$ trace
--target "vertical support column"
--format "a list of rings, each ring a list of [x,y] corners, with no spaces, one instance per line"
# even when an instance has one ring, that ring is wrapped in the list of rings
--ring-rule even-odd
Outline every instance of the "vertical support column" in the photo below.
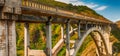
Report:
[[[0,23],[0,56],[16,56],[16,36],[15,25],[15,21],[10,21],[4,20],[6,21],[1,20]]]
[[[88,28],[88,24],[86,22],[86,26],[84,27],[86,27],[85,29],[87,32]]]
[[[0,56],[16,56],[16,36],[15,25],[15,21],[14,21],[0,20]]]
[[[80,20],[78,23],[78,38],[80,41],[81,37],[80,28]]]
[[[24,25],[24,56],[28,56],[29,44],[30,46],[29,41],[29,25],[30,24],[26,23]]]
[[[16,50],[16,25],[15,27],[16,23],[15,21],[8,21],[8,32],[9,30],[8,34],[9,40],[8,39],[9,43],[8,46],[9,44],[9,49],[8,47],[9,51],[8,49],[9,53],[9,56],[16,56],[17,55]]]
[[[6,25],[5,23],[6,33],[6,56],[10,55],[9,54],[9,49],[8,51],[9,46],[8,48],[9,43],[8,45],[9,41],[8,36],[8,21],[5,21]]]
[[[80,29],[81,27],[80,22],[79,20],[77,27],[78,25],[78,39],[76,41],[74,47],[76,51],[77,45],[81,39],[81,34]]]
[[[52,56],[52,44],[51,40],[52,42],[51,38],[52,34],[51,36],[51,20],[50,22],[51,18],[50,17],[47,23],[46,21],[46,39],[47,37],[46,44],[47,44],[46,47],[46,55],[48,56]]]
[[[62,23],[61,28],[61,39],[64,39],[64,25]]]
[[[8,56],[8,28],[7,21],[4,21],[0,20],[0,56]]]
[[[70,39],[70,33],[69,35],[70,27],[70,22],[69,24],[70,20],[68,19],[66,23],[66,56],[70,56],[70,41],[69,43]]]

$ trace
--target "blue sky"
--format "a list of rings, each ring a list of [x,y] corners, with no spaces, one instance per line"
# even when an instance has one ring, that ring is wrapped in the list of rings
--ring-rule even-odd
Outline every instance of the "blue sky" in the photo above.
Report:
[[[74,5],[85,5],[95,10],[96,11],[98,11],[96,12],[102,15],[108,19],[114,22],[118,20],[120,20],[120,0],[55,0],[58,1],[68,3],[72,3]]]

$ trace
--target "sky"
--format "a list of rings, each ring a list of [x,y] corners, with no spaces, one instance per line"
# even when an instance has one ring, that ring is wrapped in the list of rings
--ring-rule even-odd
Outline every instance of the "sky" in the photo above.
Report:
[[[94,10],[98,13],[102,15],[106,18],[114,22],[118,21],[119,19],[120,21],[120,0],[55,0],[58,1],[66,3],[69,3],[67,4],[72,3],[74,5],[85,5]]]

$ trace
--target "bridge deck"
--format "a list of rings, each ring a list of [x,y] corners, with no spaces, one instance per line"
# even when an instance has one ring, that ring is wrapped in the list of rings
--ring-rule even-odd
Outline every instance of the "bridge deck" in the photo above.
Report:
[[[19,10],[17,11],[23,15],[19,15],[17,21],[23,22],[27,22],[25,21],[30,22],[44,22],[48,21],[48,18],[46,18],[52,16],[50,17],[54,18],[52,21],[52,22],[57,23],[65,23],[67,18],[68,20],[69,18],[72,22],[73,23],[77,23],[80,19],[80,21],[89,22],[95,23],[93,22],[100,23],[112,23],[104,20],[101,20],[91,17],[86,16],[73,12],[66,10],[61,9],[57,7],[55,7],[41,3],[36,0],[22,0],[21,8],[21,12],[19,12]],[[1,6],[5,6],[5,0],[0,0],[0,9],[1,7]],[[10,17],[9,15],[8,17]],[[14,11],[14,8],[13,9]],[[22,17],[19,17],[20,16]]]
[[[109,23],[102,20],[96,19],[91,17],[85,16],[72,12],[64,10],[54,7],[48,5],[42,4],[38,2],[32,1],[23,1],[22,4],[22,14],[32,15],[37,16],[51,16],[55,18],[59,18],[68,19],[73,19],[80,20],[89,21],[96,22],[100,22]]]

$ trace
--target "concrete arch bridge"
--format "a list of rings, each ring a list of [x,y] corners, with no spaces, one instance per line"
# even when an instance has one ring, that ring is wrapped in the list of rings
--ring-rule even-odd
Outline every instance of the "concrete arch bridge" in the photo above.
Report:
[[[76,54],[81,46],[83,42],[87,35],[91,35],[97,47],[97,55],[100,56],[112,56],[112,49],[111,44],[109,40],[111,28],[110,26],[112,23],[108,21],[106,21],[100,20],[95,18],[82,15],[76,13],[61,9],[49,5],[43,4],[41,3],[36,0],[0,0],[0,56],[16,56],[16,26],[15,28],[16,22],[22,23],[26,24],[24,26],[24,56],[56,56],[58,52],[59,52],[63,45],[64,44],[66,44],[66,56],[76,56]],[[38,50],[31,50],[29,47],[29,23],[45,23],[46,25],[46,50],[42,51]],[[52,40],[51,35],[52,37],[51,28],[51,24],[60,24],[61,26],[61,38],[56,45],[52,48],[52,44],[51,42]],[[77,31],[78,35],[78,38],[75,40],[70,40],[70,35],[75,31]],[[73,29],[71,26],[72,25],[77,25],[77,27]],[[70,48],[70,43],[74,43],[73,44],[72,48]],[[63,27],[64,24],[67,27]]]

